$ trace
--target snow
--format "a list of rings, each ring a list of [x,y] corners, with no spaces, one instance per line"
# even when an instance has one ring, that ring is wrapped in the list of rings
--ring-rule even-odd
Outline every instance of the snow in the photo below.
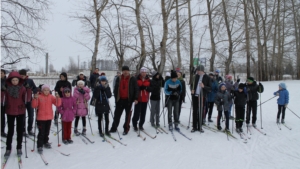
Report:
[[[141,133],[146,139],[144,142],[132,129],[127,136],[121,135],[122,139],[121,141],[128,146],[124,146],[110,139],[111,143],[115,145],[115,149],[98,136],[97,122],[92,106],[90,110],[93,115],[91,122],[94,135],[93,137],[87,120],[87,137],[96,142],[95,143],[86,145],[79,137],[73,136],[74,143],[70,145],[65,145],[61,143],[61,134],[60,139],[61,148],[57,146],[57,137],[50,131],[50,142],[52,142],[52,150],[44,149],[44,155],[49,163],[46,167],[37,152],[31,152],[33,145],[32,141],[28,140],[27,148],[28,158],[25,158],[24,143],[23,146],[23,168],[46,168],[50,169],[59,168],[80,169],[85,168],[141,168],[145,169],[152,168],[207,168],[215,169],[226,168],[237,169],[244,168],[253,169],[270,168],[274,169],[289,168],[300,168],[300,133],[299,118],[294,115],[291,111],[286,110],[286,124],[292,128],[292,131],[281,125],[282,130],[279,130],[275,122],[277,111],[277,104],[275,98],[262,105],[263,127],[262,131],[267,133],[266,136],[253,129],[251,137],[246,145],[234,130],[234,136],[238,138],[237,140],[231,139],[227,140],[227,136],[222,133],[215,133],[208,130],[201,134],[198,132],[192,133],[181,126],[181,131],[188,136],[192,138],[192,142],[175,132],[174,133],[178,141],[175,142],[170,134],[158,134],[154,140],[142,133]],[[285,81],[290,93],[290,99],[289,108],[299,115],[299,109],[300,107],[298,99],[300,95],[300,81]],[[273,92],[277,90],[279,82],[264,82],[265,91],[261,96],[262,102],[273,97]],[[188,125],[190,106],[189,98],[187,97],[182,110],[181,121],[184,125]],[[18,168],[15,148],[12,153],[6,168],[13,169]],[[150,126],[149,119],[149,110],[147,110],[146,121],[144,125],[145,131],[152,135],[156,134],[154,129]],[[122,134],[125,115],[123,113],[118,130]],[[257,122],[259,130],[261,127],[260,108],[258,108],[258,118]],[[216,122],[217,113],[214,107],[213,117],[214,123],[209,124],[213,127]],[[54,149],[71,154],[67,157],[60,154]],[[4,147],[1,152],[1,159],[3,162],[3,156],[5,149],[5,145],[1,143]],[[118,134],[113,132],[112,136],[118,139]],[[15,147],[16,141],[14,137],[13,142],[13,148]],[[112,119],[110,115],[110,127],[112,124]],[[114,107],[113,98],[110,104]],[[163,125],[163,117],[161,117],[161,125]],[[79,122],[79,128],[82,129],[81,122]],[[247,131],[244,124],[244,131]],[[52,129],[56,129],[53,124]],[[222,123],[223,129],[225,124]]]

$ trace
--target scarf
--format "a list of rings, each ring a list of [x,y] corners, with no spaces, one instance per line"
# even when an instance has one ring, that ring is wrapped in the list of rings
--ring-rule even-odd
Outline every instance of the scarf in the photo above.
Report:
[[[21,88],[21,86],[17,86],[19,85],[15,86],[8,86],[7,90],[9,94],[10,95],[14,98],[19,98],[19,91]]]

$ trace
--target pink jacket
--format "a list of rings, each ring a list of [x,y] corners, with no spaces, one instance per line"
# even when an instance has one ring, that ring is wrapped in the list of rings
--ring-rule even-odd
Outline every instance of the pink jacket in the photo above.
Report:
[[[74,119],[76,112],[76,101],[74,97],[70,96],[71,97],[64,97],[62,98],[62,102],[61,106],[59,106],[57,110],[58,110],[58,111],[62,116],[62,121],[65,122],[72,122]]]
[[[83,94],[78,91],[78,87],[75,87],[74,91],[73,96],[76,100],[77,106],[77,111],[76,116],[86,116],[88,113],[87,102],[89,101],[90,97],[90,89],[86,87],[83,88],[83,89],[85,92],[85,94]]]
[[[47,96],[42,93],[41,95],[40,93],[38,99],[33,99],[31,104],[32,106],[32,108],[36,108],[38,109],[37,114],[37,120],[52,120],[53,118],[53,113],[52,104],[54,104],[56,106],[60,106],[61,104],[61,99],[54,96],[50,94],[48,95]]]

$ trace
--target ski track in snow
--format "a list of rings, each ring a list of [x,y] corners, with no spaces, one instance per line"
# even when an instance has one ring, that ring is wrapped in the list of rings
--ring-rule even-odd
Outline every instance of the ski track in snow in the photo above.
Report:
[[[88,120],[87,123],[87,137],[96,143],[92,144],[88,142],[87,146],[81,139],[83,137],[75,136],[72,137],[74,143],[69,145],[64,145],[61,141],[61,133],[59,133],[61,147],[57,147],[57,137],[50,132],[50,138],[49,142],[52,142],[53,150],[44,149],[44,155],[49,164],[46,167],[37,151],[31,152],[33,148],[33,142],[27,138],[27,150],[28,158],[25,158],[25,146],[23,142],[23,151],[22,160],[24,169],[45,168],[51,169],[62,168],[74,169],[91,168],[137,168],[141,169],[166,168],[204,168],[219,169],[223,168],[238,169],[279,169],[286,168],[293,169],[300,168],[300,130],[299,119],[287,109],[286,112],[286,124],[293,129],[289,131],[286,127],[282,126],[282,130],[279,130],[276,123],[277,107],[277,97],[262,105],[263,121],[263,129],[261,129],[260,109],[258,107],[257,116],[257,124],[259,129],[268,135],[263,135],[251,127],[252,135],[246,134],[252,138],[247,140],[246,144],[234,130],[233,135],[237,138],[236,140],[230,137],[228,142],[226,134],[219,132],[213,132],[205,128],[205,133],[192,133],[185,128],[179,127],[183,133],[192,139],[191,141],[174,131],[177,142],[174,141],[171,134],[168,129],[163,127],[163,117],[160,118],[161,125],[169,134],[162,133],[156,134],[156,131],[150,125],[149,120],[150,112],[148,108],[144,128],[149,134],[158,137],[153,140],[141,131],[142,136],[146,138],[145,142],[133,132],[132,127],[127,136],[122,136],[125,116],[123,112],[118,129],[123,143],[128,145],[126,147],[107,137],[106,138],[116,147],[113,148],[99,136],[97,125],[97,118],[94,112],[94,107],[90,107],[90,112],[92,115],[91,125],[92,124],[94,136],[91,133]],[[300,85],[300,81],[285,81],[290,93],[290,99],[289,108],[299,115],[299,100],[300,92],[298,89]],[[274,92],[278,89],[279,82],[263,82],[265,89],[261,100],[262,102],[272,97]],[[181,121],[184,125],[188,125],[190,109],[190,102],[187,95],[181,115]],[[13,150],[6,167],[8,169],[18,169],[17,159],[15,150]],[[56,149],[66,154],[71,153],[68,157],[62,155],[53,149]],[[114,110],[114,97],[110,99],[112,109]],[[14,136],[12,147],[16,148],[16,136]],[[117,132],[111,134],[114,138],[119,139]],[[1,160],[2,162],[5,149],[4,147],[1,152]],[[214,122],[209,126],[214,127],[217,118],[213,118]],[[217,113],[215,106],[214,108],[213,117],[216,117]],[[82,131],[82,123],[79,121],[79,127]],[[110,127],[112,124],[112,119],[110,114]],[[243,132],[247,133],[246,125]],[[224,121],[221,127],[225,127]],[[5,145],[1,141],[1,147]],[[232,124],[230,121],[230,130]]]

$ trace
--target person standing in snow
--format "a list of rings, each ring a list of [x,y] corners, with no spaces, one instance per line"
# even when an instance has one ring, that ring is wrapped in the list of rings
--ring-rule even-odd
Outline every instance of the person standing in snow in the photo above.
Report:
[[[180,95],[179,104],[178,119],[180,124],[180,116],[182,107],[182,103],[185,102],[186,92],[186,85],[184,80],[182,76],[182,72],[177,71],[179,72],[177,72],[178,79],[180,82],[182,87],[182,91]]]
[[[225,83],[224,81],[226,89],[229,94],[232,94],[234,90],[234,84],[233,86],[232,76],[230,75],[226,75],[225,78]],[[232,111],[232,102],[231,100],[228,111],[229,112],[229,116],[230,120],[233,120],[234,118],[231,113]]]
[[[173,130],[172,115],[173,114],[174,121],[175,125],[175,130],[180,130],[178,126],[179,122],[178,116],[179,108],[179,101],[182,90],[182,87],[180,81],[176,78],[178,78],[177,73],[174,71],[172,71],[171,74],[171,79],[170,79],[165,82],[164,91],[166,95],[167,100],[166,102],[168,110],[168,118],[169,130]],[[173,112],[172,110],[173,107]]]
[[[279,98],[277,100],[278,107],[277,120],[277,121],[275,122],[280,123],[280,116],[282,112],[281,123],[285,123],[284,118],[285,120],[285,111],[288,105],[289,101],[289,93],[288,91],[285,83],[280,83],[279,86],[279,90],[275,92],[274,93],[275,96],[279,96]]]
[[[53,112],[52,105],[54,105],[57,107],[61,105],[61,100],[58,93],[55,94],[56,97],[50,94],[50,89],[49,85],[44,84],[41,89],[43,93],[39,94],[35,94],[34,98],[32,102],[32,107],[37,109],[36,116],[37,124],[39,132],[37,137],[38,137],[37,143],[38,153],[42,154],[43,150],[43,147],[50,149],[51,148],[51,144],[49,142],[49,135],[51,126],[51,122],[53,118]]]
[[[247,86],[246,84],[247,92],[247,97],[248,95],[247,102],[247,110],[246,123],[247,127],[249,127],[251,111],[252,111],[252,126],[255,127],[256,127],[257,113],[257,101],[259,98],[258,92],[259,93],[263,93],[264,89],[263,85],[261,83],[257,84],[253,77],[249,77],[248,79],[247,77]]]
[[[99,85],[95,87],[93,94],[94,99],[95,101],[95,105],[96,111],[98,115],[98,127],[99,133],[101,137],[104,137],[102,125],[102,120],[104,115],[105,123],[105,134],[109,136],[110,136],[109,129],[109,115],[110,109],[109,100],[107,99],[111,98],[112,94],[111,90],[107,82],[107,80],[105,76],[100,76],[102,77],[99,77],[100,84]]]
[[[114,77],[113,82],[113,88],[114,88],[116,83],[116,79],[121,76],[121,72],[119,71],[117,71],[117,75]]]
[[[219,87],[219,90],[215,98],[215,102],[217,106],[218,112],[217,122],[217,126],[218,130],[222,130],[222,128],[220,122],[222,115],[222,114],[224,110],[225,118],[225,130],[226,132],[230,132],[229,129],[229,112],[228,112],[232,99],[232,98],[229,92],[227,91],[226,90],[226,85],[223,83],[221,83]]]
[[[243,129],[242,129],[245,117],[245,107],[247,99],[247,96],[245,88],[245,84],[241,83],[238,85],[238,89],[235,91],[234,92],[234,100],[235,108],[236,118],[235,116],[236,129],[237,133],[243,132]]]
[[[139,88],[138,97],[138,103],[135,105],[133,118],[132,119],[132,123],[135,131],[138,131],[137,125],[139,125],[139,129],[143,131],[144,130],[143,125],[144,124],[147,110],[147,106],[149,99],[149,94],[152,90],[151,86],[150,85],[150,79],[146,72],[148,72],[146,68],[142,67],[140,70],[140,73],[137,77],[137,84]],[[139,120],[139,124],[137,124],[138,122]]]
[[[96,83],[96,81],[100,75],[99,74],[99,69],[97,68],[95,68],[94,72],[90,75],[90,79],[89,79],[92,91],[93,91]]]
[[[223,78],[220,76],[219,75],[220,71],[218,70],[215,71],[216,80],[219,84],[223,82]]]
[[[196,70],[197,74],[193,77],[193,81],[191,85],[190,84],[192,98],[193,108],[193,128],[191,131],[192,133],[196,131],[204,132],[204,131],[200,126],[200,119],[199,114],[200,116],[199,108],[199,104],[202,112],[201,116],[204,117],[204,113],[203,112],[205,111],[203,103],[205,103],[207,98],[207,94],[211,89],[211,82],[210,77],[206,74],[204,72],[204,67],[203,65],[199,65]],[[203,93],[202,94],[203,98],[202,103],[199,103],[201,93],[200,94],[201,90]],[[203,118],[202,121],[201,123],[203,123]]]
[[[150,83],[152,90],[150,98],[151,108],[150,122],[153,127],[160,127],[160,122],[159,118],[160,108],[161,92],[161,88],[163,88],[165,82],[163,78],[159,73],[159,72],[154,71],[152,74],[152,79]]]
[[[76,77],[77,78],[72,81],[72,85],[73,87],[76,86],[78,81],[83,81],[84,83],[85,88],[88,84],[87,81],[87,77],[85,76],[83,72],[80,72],[78,76]]]
[[[138,87],[136,78],[134,76],[130,76],[129,67],[127,66],[123,66],[122,69],[122,75],[116,79],[116,84],[113,91],[114,92],[116,107],[114,114],[114,120],[110,131],[111,133],[115,133],[119,124],[122,113],[125,108],[126,115],[125,118],[125,122],[123,126],[124,130],[123,135],[127,135],[130,129],[130,122],[132,111],[131,113],[131,108],[133,103],[137,104],[138,103],[138,99],[139,89]]]
[[[85,82],[80,80],[78,81],[77,82],[77,87],[75,87],[73,93],[73,97],[75,98],[77,106],[75,107],[77,108],[75,116],[76,120],[75,118],[74,132],[76,136],[79,136],[80,134],[78,131],[78,124],[80,117],[82,120],[82,127],[83,125],[82,135],[86,135],[86,117],[88,114],[88,102],[90,99],[90,89],[86,87],[85,86]]]
[[[5,118],[6,120],[5,115],[6,117],[5,112],[5,95],[7,87],[6,84],[6,71],[3,69],[1,69],[1,137],[7,137],[7,134],[5,132]]]
[[[214,106],[215,97],[218,91],[218,82],[216,80],[213,72],[212,72],[210,73],[209,74],[209,75],[211,79],[211,89],[208,93],[207,96],[207,100],[206,104],[208,104],[204,107],[206,108],[205,113],[205,118],[207,113],[208,115],[208,122],[213,122],[213,120],[211,120],[211,118]],[[204,121],[205,123],[205,119],[204,117]]]

